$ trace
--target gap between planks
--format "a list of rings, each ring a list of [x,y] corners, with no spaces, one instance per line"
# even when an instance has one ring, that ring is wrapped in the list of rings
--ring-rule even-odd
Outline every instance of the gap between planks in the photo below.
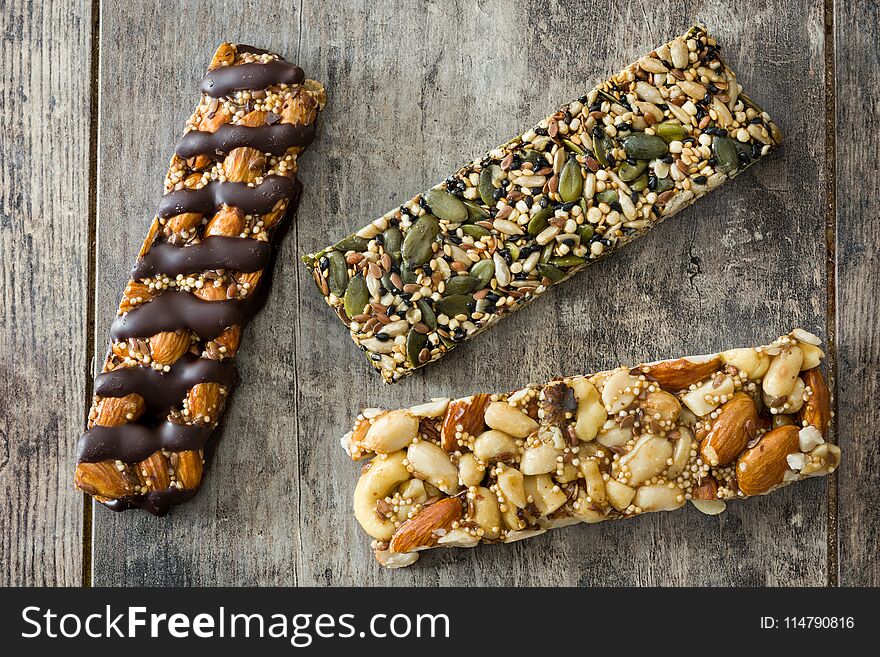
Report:
[[[83,416],[85,421],[91,405],[94,371],[95,345],[95,311],[96,262],[98,149],[99,78],[100,32],[100,0],[94,0],[91,4],[91,38],[89,134],[89,179],[92,183],[89,188],[88,207],[88,259],[86,277],[86,295],[85,322],[86,332],[85,387]],[[93,503],[90,496],[82,493],[83,500],[82,543],[82,587],[92,587],[92,553]]]
[[[826,322],[827,344],[830,357],[827,362],[827,373],[833,391],[832,410],[837,417],[838,386],[837,371],[838,352],[837,347],[836,278],[836,250],[837,228],[836,193],[836,92],[834,0],[824,0],[825,115],[825,187],[826,203],[825,226],[826,254]],[[839,564],[838,489],[838,474],[834,473],[829,479],[827,493],[827,586],[839,587]]]

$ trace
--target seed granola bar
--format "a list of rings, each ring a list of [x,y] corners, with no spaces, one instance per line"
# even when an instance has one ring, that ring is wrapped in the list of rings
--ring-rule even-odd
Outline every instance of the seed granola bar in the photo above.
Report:
[[[781,140],[781,133],[765,112],[742,92],[733,72],[721,61],[717,42],[701,27],[694,27],[542,121],[531,130],[464,167],[437,186],[418,195],[337,244],[304,257],[323,296],[349,329],[352,338],[389,384],[434,360],[593,261],[620,248],[770,152]]]
[[[218,423],[238,375],[232,361],[239,348],[243,324],[259,309],[269,286],[274,250],[296,208],[302,188],[296,177],[298,156],[313,140],[317,115],[326,101],[322,85],[306,78],[301,68],[272,53],[249,46],[224,43],[219,47],[201,84],[202,97],[172,158],[160,205],[135,265],[111,329],[111,341],[102,372],[96,379],[87,430],[79,442],[74,485],[116,511],[138,506],[158,515],[193,496],[202,482],[205,449],[212,446],[219,434]]]
[[[589,376],[567,377],[504,394],[478,394],[458,400],[440,399],[404,410],[363,410],[342,444],[352,458],[374,457],[363,470],[354,493],[354,515],[372,539],[376,557],[384,567],[404,567],[416,561],[420,550],[436,547],[473,547],[480,543],[513,542],[578,522],[591,523],[680,508],[689,500],[704,513],[722,513],[728,500],[764,494],[802,478],[832,473],[840,461],[839,447],[825,441],[831,417],[830,396],[819,367],[824,356],[817,337],[800,328],[764,347],[734,349],[715,354],[622,367]]]

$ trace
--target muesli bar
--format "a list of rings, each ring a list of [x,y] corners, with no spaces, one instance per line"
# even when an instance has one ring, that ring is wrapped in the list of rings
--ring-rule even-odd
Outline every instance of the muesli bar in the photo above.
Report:
[[[744,93],[733,72],[720,59],[720,47],[703,27],[697,27],[659,48],[540,122],[537,126],[458,170],[437,186],[418,195],[333,246],[304,257],[325,300],[348,327],[351,337],[389,384],[442,355],[594,261],[607,256],[768,154],[782,140],[780,131],[761,108]]]
[[[439,399],[407,409],[388,411],[368,408],[359,415],[352,431],[343,438],[343,446],[353,459],[373,457],[363,470],[354,492],[354,514],[371,538],[377,560],[386,567],[404,567],[416,561],[421,550],[437,547],[473,547],[481,543],[511,543],[568,525],[622,519],[648,512],[676,510],[689,501],[703,513],[720,514],[729,500],[765,494],[800,479],[832,473],[840,461],[839,447],[826,441],[831,415],[830,395],[819,366],[824,356],[818,337],[797,328],[768,345],[618,368],[591,375],[562,378],[505,394],[477,394],[461,399]]]
[[[239,350],[243,326],[262,304],[269,286],[274,250],[296,208],[302,187],[296,178],[298,156],[313,140],[317,115],[326,101],[322,85],[306,78],[301,68],[272,53],[249,46],[224,43],[219,47],[201,84],[201,99],[172,158],[159,208],[133,269],[111,329],[111,341],[101,374],[96,379],[87,430],[79,441],[74,485],[115,511],[139,507],[161,516],[173,505],[191,499],[202,482],[205,453],[219,437],[219,422],[238,375],[231,361]]]

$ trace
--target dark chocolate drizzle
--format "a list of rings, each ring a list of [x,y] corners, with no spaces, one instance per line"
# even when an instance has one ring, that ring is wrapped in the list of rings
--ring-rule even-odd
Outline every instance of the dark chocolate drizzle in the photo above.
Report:
[[[242,209],[245,213],[264,214],[270,211],[279,200],[293,196],[296,188],[295,180],[284,176],[267,176],[258,186],[250,186],[244,182],[213,181],[198,189],[184,189],[170,192],[161,198],[158,215],[165,218],[183,213],[212,213],[225,204]]]
[[[171,276],[218,269],[249,273],[263,269],[269,260],[271,248],[268,242],[249,238],[228,237],[215,235],[207,237],[200,243],[194,245],[182,246],[165,243],[160,243],[153,246],[144,258],[138,260],[131,272],[132,279],[137,280],[160,274]]]
[[[238,53],[247,53],[260,55],[268,53],[270,51],[246,44],[236,44],[236,49]]]
[[[313,140],[315,129],[314,123],[306,125],[296,125],[285,123],[252,127],[242,125],[224,124],[214,133],[194,130],[186,133],[176,147],[175,151],[181,158],[188,159],[198,155],[204,155],[216,159],[224,156],[237,147],[252,147],[264,153],[280,155],[286,152],[288,148],[295,146],[306,146]]]
[[[231,362],[202,358],[190,353],[183,356],[170,366],[168,373],[148,367],[124,367],[98,375],[95,380],[94,394],[107,397],[122,397],[135,392],[144,399],[147,412],[153,414],[165,413],[181,401],[188,390],[198,383],[216,382],[228,388],[232,387],[237,379],[237,370]]]
[[[193,331],[204,340],[213,340],[231,326],[242,324],[247,316],[246,302],[241,300],[205,301],[185,291],[162,291],[150,301],[142,304],[122,315],[116,317],[111,326],[110,336],[115,342],[132,338],[146,338],[160,332],[177,330],[185,328]]]
[[[160,491],[154,491],[138,496],[129,496],[106,501],[102,503],[111,510],[120,511],[137,508],[145,510],[156,516],[165,516],[173,506],[187,502],[194,497],[199,489],[182,489],[170,488]]]
[[[84,433],[80,438],[77,449],[78,462],[98,462],[110,459],[118,460],[128,463],[135,463],[145,459],[155,452],[164,449],[175,451],[197,450],[203,449],[214,429],[208,426],[178,424],[170,421],[164,421],[153,427],[133,423],[112,427],[95,426]]]
[[[265,63],[248,63],[237,65],[220,67],[208,72],[203,79],[200,86],[201,91],[211,97],[222,97],[236,91],[245,90],[257,90],[280,84],[296,85],[302,83],[305,78],[304,71],[296,65],[283,60],[275,60]]]

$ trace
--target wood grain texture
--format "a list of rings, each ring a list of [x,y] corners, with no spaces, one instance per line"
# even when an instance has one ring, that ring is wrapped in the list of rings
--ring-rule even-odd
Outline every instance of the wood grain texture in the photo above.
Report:
[[[86,304],[86,273],[89,260],[88,165],[90,86],[91,14],[87,4],[61,1],[38,2],[3,2],[0,17],[0,114],[5,118],[0,149],[0,321],[0,489],[4,509],[0,514],[0,585],[78,585],[82,577],[81,546],[82,496],[73,491],[70,477],[76,438],[84,417],[86,333],[81,313]]]
[[[269,307],[249,326],[239,364],[243,380],[229,413],[225,435],[200,496],[165,519],[95,508],[94,584],[511,585],[719,584],[821,585],[827,580],[825,483],[813,480],[762,499],[734,504],[718,519],[689,510],[599,526],[568,528],[518,544],[435,552],[405,572],[380,570],[349,508],[359,466],[350,462],[337,444],[361,406],[397,407],[435,396],[508,389],[563,373],[584,372],[617,364],[767,341],[799,324],[825,335],[823,133],[823,13],[820,1],[788,0],[738,8],[711,2],[673,2],[662,12],[652,3],[520,2],[381,3],[346,0],[296,3],[248,2],[246,11],[216,7],[208,14],[188,5],[102,2],[99,265],[97,280],[97,350],[103,352],[106,332],[128,269],[158,200],[165,163],[196,98],[196,86],[216,42],[235,39],[278,50],[327,86],[329,99],[317,140],[300,167],[305,193],[298,219],[281,251]],[[763,103],[788,136],[783,149],[613,258],[590,269],[447,358],[392,387],[384,387],[322,301],[298,257],[358,228],[475,156],[512,136],[697,20],[703,20],[724,44],[726,56],[751,96]]]
[[[880,319],[878,315],[877,290],[880,285],[880,263],[877,256],[877,246],[880,241],[880,182],[865,166],[880,159],[880,136],[877,132],[880,110],[871,95],[873,83],[865,84],[866,79],[876,81],[880,58],[877,48],[880,32],[880,7],[875,3],[864,3],[858,12],[844,5],[838,8],[835,18],[837,93],[837,205],[838,383],[838,401],[837,434],[845,456],[839,471],[839,583],[843,586],[880,586],[880,522],[876,510],[880,500],[880,442],[878,436],[880,409],[874,401],[880,393]]]

